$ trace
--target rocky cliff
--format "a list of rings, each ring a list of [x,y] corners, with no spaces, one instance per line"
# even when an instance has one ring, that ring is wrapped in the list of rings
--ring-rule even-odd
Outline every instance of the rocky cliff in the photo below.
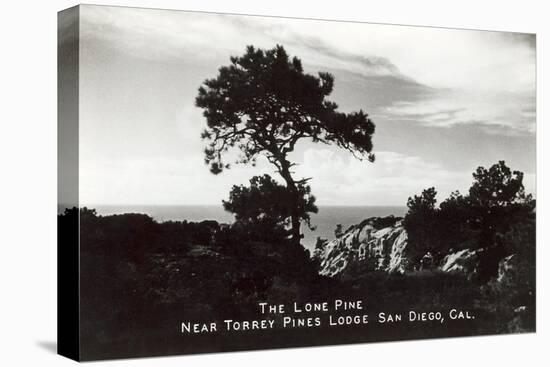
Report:
[[[407,233],[403,225],[402,218],[393,217],[375,218],[368,219],[357,225],[352,226],[335,239],[317,244],[314,256],[320,265],[320,275],[334,277],[353,267],[358,267],[365,271],[382,271],[390,273],[403,273],[407,271],[419,270],[428,267],[432,269],[438,269],[444,272],[455,272],[473,275],[477,272],[480,257],[486,249],[465,249],[449,252],[439,263],[432,263],[431,253],[424,254],[422,260],[414,262],[411,258],[411,251],[408,247]],[[509,259],[503,259],[500,268],[508,271],[511,266],[508,266]]]
[[[370,218],[357,225],[348,228],[344,233],[334,240],[319,245],[316,249],[314,255],[320,263],[320,274],[328,276],[335,276],[339,274],[352,264],[357,263],[368,264],[372,270],[380,270],[390,272],[405,272],[408,260],[406,255],[407,239],[407,234],[402,224],[401,218],[388,217],[386,218]]]

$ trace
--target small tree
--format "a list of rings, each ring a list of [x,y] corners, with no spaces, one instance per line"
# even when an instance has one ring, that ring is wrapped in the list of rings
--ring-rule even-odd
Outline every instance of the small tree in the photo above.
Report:
[[[535,204],[532,196],[525,193],[523,182],[523,173],[519,171],[513,171],[506,165],[504,161],[500,161],[487,169],[479,166],[473,174],[474,181],[469,191],[469,198],[474,214],[473,224],[480,230],[480,240],[482,245],[487,245],[496,241],[495,235],[499,232],[506,232],[510,227],[514,223],[525,218],[528,213],[533,210]]]
[[[237,221],[246,226],[255,228],[255,231],[264,231],[264,237],[270,238],[268,232],[272,232],[274,238],[278,238],[277,234],[286,233],[285,228],[291,215],[295,210],[296,204],[295,199],[287,189],[271,178],[268,174],[261,176],[254,176],[250,181],[250,186],[238,185],[234,185],[230,192],[229,200],[223,202],[224,209],[234,214]],[[300,210],[299,215],[300,219],[310,225],[310,213],[316,213],[318,209],[315,204],[315,197],[311,194],[309,186],[301,184],[297,187],[300,200],[298,206]]]
[[[436,260],[447,253],[450,248],[482,248],[487,249],[480,256],[479,274],[482,279],[493,276],[498,268],[498,263],[501,258],[510,252],[509,238],[512,229],[534,217],[535,202],[530,195],[526,195],[523,184],[523,172],[513,171],[507,167],[504,161],[500,161],[489,168],[478,167],[473,174],[474,180],[466,197],[455,191],[436,208],[435,188],[424,190],[421,195],[416,195],[408,200],[408,211],[405,217],[404,224],[409,236],[411,248],[417,250],[417,255],[429,250],[436,256]]]
[[[434,237],[437,237],[437,243],[438,253],[446,253],[451,249],[458,250],[471,245],[477,234],[472,231],[471,224],[474,213],[473,212],[471,203],[468,196],[464,196],[458,191],[453,191],[451,195],[440,204],[436,222]]]
[[[205,162],[209,164],[212,173],[217,174],[231,166],[222,158],[232,147],[241,152],[235,163],[255,163],[258,156],[263,155],[273,164],[285,183],[293,204],[290,214],[292,241],[299,244],[301,238],[300,225],[303,210],[300,189],[307,182],[307,178],[295,179],[292,168],[295,164],[290,161],[288,156],[302,139],[336,145],[347,150],[358,159],[374,160],[372,138],[376,127],[365,112],[361,111],[347,114],[337,111],[337,104],[326,99],[334,88],[334,77],[329,73],[321,72],[316,76],[304,72],[300,58],[290,58],[282,46],[277,46],[269,51],[248,46],[243,56],[230,58],[231,64],[220,68],[218,76],[203,83],[196,98],[196,105],[204,110],[207,126],[202,135],[208,144],[205,150]]]
[[[427,251],[433,251],[433,243],[434,223],[437,215],[436,200],[437,191],[432,187],[422,191],[421,195],[416,195],[408,199],[407,203],[408,211],[404,219],[404,227],[406,228],[411,246],[415,251],[413,255],[415,261],[420,259]]]
[[[486,208],[505,207],[517,204],[522,204],[531,199],[531,195],[526,195],[524,190],[523,181],[523,173],[519,171],[513,171],[505,165],[505,161],[500,161],[487,169],[479,166],[473,174],[474,181],[469,191],[469,198],[475,204]]]

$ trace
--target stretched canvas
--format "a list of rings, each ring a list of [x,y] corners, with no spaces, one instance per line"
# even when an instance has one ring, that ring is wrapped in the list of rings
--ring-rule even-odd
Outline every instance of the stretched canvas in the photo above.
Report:
[[[59,12],[58,73],[59,148],[58,237],[58,353],[77,360],[88,360],[481,335],[535,332],[536,152],[536,40],[533,34],[120,7],[81,5]]]

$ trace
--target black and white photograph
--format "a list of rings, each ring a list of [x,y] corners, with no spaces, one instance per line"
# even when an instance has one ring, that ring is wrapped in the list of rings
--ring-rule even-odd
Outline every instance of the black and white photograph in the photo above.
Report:
[[[405,367],[544,366],[550,361],[549,272],[548,138],[550,31],[545,2],[488,0],[278,1],[228,0],[95,0],[91,5],[67,0],[40,1],[5,2],[0,13],[2,102],[0,154],[2,171],[1,249],[0,366],[70,366],[83,361],[100,366],[348,367],[379,366]]]
[[[78,277],[71,280],[78,289],[78,359],[89,360],[355,343],[536,332],[536,38],[535,34],[137,8],[82,5],[58,13],[59,146],[58,251],[77,255]],[[73,284],[66,278],[60,282],[62,291]]]

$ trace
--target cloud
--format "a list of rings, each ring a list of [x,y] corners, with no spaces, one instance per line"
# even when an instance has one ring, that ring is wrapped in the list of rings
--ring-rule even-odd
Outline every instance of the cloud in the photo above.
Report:
[[[418,123],[426,126],[441,127],[448,127],[456,125],[470,125],[485,126],[487,132],[497,135],[516,135],[535,134],[536,120],[534,107],[535,93],[498,92],[487,92],[471,90],[449,90],[434,94],[417,103],[401,102],[395,102],[384,110],[383,114],[389,119],[411,123]]]
[[[143,57],[155,58],[187,56],[208,57],[224,54],[228,51],[243,50],[246,44],[252,44],[262,47],[273,47],[275,43],[282,43],[296,54],[308,59],[313,65],[341,66],[348,71],[353,64],[352,71],[358,69],[385,74],[399,74],[411,78],[419,83],[436,88],[456,88],[473,87],[482,89],[503,90],[532,89],[535,81],[535,64],[534,35],[499,32],[459,30],[425,27],[414,27],[348,22],[337,22],[282,18],[245,16],[132,8],[84,6],[82,20],[82,37],[103,38],[113,41],[123,50],[129,50]]]
[[[332,150],[324,149],[310,149],[305,152],[302,164],[297,167],[296,174],[301,177],[314,177],[310,182],[312,189],[321,205],[394,205],[401,206],[405,205],[407,198],[429,187],[435,186],[442,197],[457,189],[466,190],[469,186],[471,179],[471,174],[467,172],[455,171],[450,171],[437,164],[416,157],[388,151],[378,152],[374,163],[359,161],[348,155],[341,155]]]
[[[337,88],[347,89],[345,93],[335,92],[343,100],[342,105],[356,107],[345,99],[359,94],[364,97],[354,105],[363,105],[373,111],[387,114],[389,118],[401,118],[407,121],[439,127],[445,127],[454,124],[477,124],[495,126],[496,133],[534,132],[534,116],[527,116],[521,112],[533,105],[535,96],[535,52],[533,35],[511,33],[398,26],[348,22],[337,22],[267,17],[244,16],[130,8],[83,6],[82,39],[89,41],[104,41],[135,57],[191,64],[211,64],[214,71],[221,63],[227,63],[230,55],[242,53],[246,45],[252,44],[258,47],[269,48],[282,43],[291,54],[301,57],[309,72],[328,70],[337,75]],[[445,116],[451,109],[457,112]],[[379,107],[388,108],[384,111],[378,111]],[[418,102],[412,106],[405,102]]]
[[[311,184],[320,204],[403,205],[408,197],[434,185],[443,196],[456,189],[466,190],[477,165],[494,163],[495,158],[519,162],[512,168],[527,171],[534,163],[535,101],[535,61],[534,36],[517,34],[357,23],[240,16],[132,8],[84,6],[81,10],[81,149],[82,199],[88,203],[219,204],[233,184],[246,183],[251,176],[266,173],[273,174],[273,168],[260,160],[258,167],[236,166],[218,176],[211,175],[204,164],[200,134],[205,122],[193,101],[202,80],[215,76],[219,66],[229,63],[229,56],[241,54],[249,43],[265,49],[282,43],[290,54],[301,58],[307,72],[328,71],[335,75],[335,89],[330,98],[345,111],[364,109],[378,125],[374,141],[378,160],[373,164],[357,161],[335,148],[306,144],[295,158],[298,176],[314,177]]]
[[[458,190],[462,193],[467,193],[473,181],[472,174],[478,165],[473,166],[466,170],[450,170],[437,163],[417,157],[389,151],[377,152],[376,161],[372,163],[357,160],[347,154],[328,149],[309,149],[304,152],[302,163],[296,168],[296,177],[312,177],[310,184],[319,204],[324,205],[387,205],[404,206],[408,198],[419,193],[424,189],[431,187],[435,187],[438,193],[438,200],[442,201],[449,196],[451,192]],[[535,193],[535,174],[525,174],[524,179],[524,184],[527,193]],[[480,165],[487,167],[494,163],[489,163]]]

